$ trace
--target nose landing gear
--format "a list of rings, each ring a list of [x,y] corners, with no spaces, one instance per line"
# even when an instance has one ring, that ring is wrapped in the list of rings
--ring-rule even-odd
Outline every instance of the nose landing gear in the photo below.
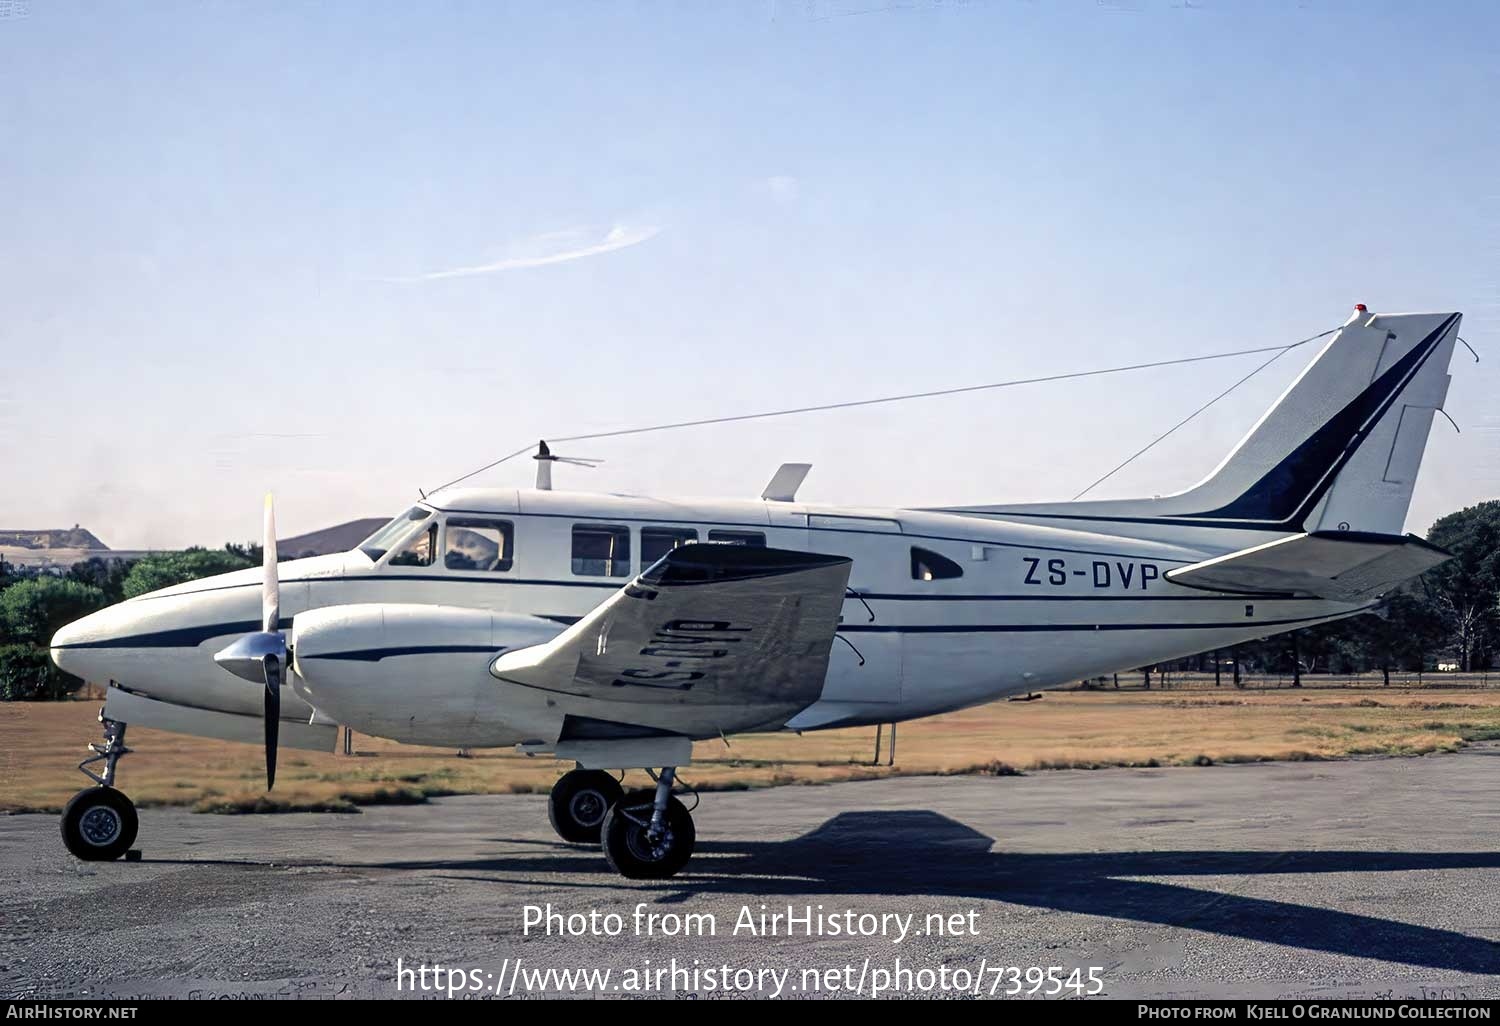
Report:
[[[104,743],[90,743],[89,747],[95,754],[79,763],[79,770],[94,780],[97,786],[86,788],[73,796],[65,807],[60,824],[63,843],[71,854],[84,861],[111,861],[125,854],[134,842],[138,829],[138,819],[132,802],[113,786],[118,760],[130,752],[124,742],[127,724],[105,718],[101,712],[100,719],[104,733]],[[102,774],[95,773],[89,766],[100,761],[106,763]]]

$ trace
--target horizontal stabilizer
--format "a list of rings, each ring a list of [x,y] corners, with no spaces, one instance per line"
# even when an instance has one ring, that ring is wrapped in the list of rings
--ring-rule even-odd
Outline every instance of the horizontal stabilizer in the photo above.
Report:
[[[1452,557],[1448,552],[1412,535],[1387,535],[1352,532],[1323,532],[1296,535],[1166,572],[1167,579],[1180,585],[1222,592],[1308,595],[1333,600],[1355,602],[1370,600]]]

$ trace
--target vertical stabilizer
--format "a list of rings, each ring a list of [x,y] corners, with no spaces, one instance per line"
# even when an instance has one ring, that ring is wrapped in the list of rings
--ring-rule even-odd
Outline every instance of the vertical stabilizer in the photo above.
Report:
[[[1461,318],[1459,313],[1372,315],[1361,305],[1261,419],[1208,477],[1188,491],[1158,498],[1001,507],[967,508],[967,512],[1073,521],[1146,521],[1237,530],[1298,531],[1349,530],[1381,534],[1401,533],[1434,414],[1441,408],[1449,383],[1448,368]]]

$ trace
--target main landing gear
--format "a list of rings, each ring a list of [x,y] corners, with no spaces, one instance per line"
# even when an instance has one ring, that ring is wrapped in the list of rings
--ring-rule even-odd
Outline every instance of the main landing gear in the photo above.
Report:
[[[599,843],[601,836],[601,829],[608,810],[623,796],[623,789],[613,776],[603,771],[575,769],[559,779],[552,789],[548,806],[548,816],[553,829],[563,840],[575,843]]]
[[[112,785],[119,759],[130,752],[124,742],[127,724],[105,718],[101,712],[100,719],[104,733],[104,743],[90,743],[89,747],[95,754],[81,762],[78,768],[97,784],[74,794],[65,807],[60,824],[64,846],[77,858],[87,861],[111,861],[130,851],[138,830],[138,819],[132,802]],[[101,761],[105,763],[102,775],[86,767]]]
[[[695,829],[689,810],[671,793],[675,780],[675,767],[666,767],[659,775],[648,771],[656,782],[655,788],[624,793],[614,778],[604,772],[578,769],[563,776],[554,787],[549,802],[549,819],[560,838],[577,843],[600,842],[610,867],[629,879],[664,879],[675,875],[687,864],[695,846]]]

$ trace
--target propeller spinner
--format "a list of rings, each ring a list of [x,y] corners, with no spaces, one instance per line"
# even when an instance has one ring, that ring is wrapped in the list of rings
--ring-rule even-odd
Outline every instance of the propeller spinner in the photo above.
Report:
[[[220,666],[240,677],[264,685],[264,731],[268,791],[274,786],[280,720],[280,689],[287,660],[287,649],[284,635],[279,632],[279,581],[277,571],[277,547],[272,496],[267,494],[264,509],[263,550],[262,630],[239,638],[213,656]]]

